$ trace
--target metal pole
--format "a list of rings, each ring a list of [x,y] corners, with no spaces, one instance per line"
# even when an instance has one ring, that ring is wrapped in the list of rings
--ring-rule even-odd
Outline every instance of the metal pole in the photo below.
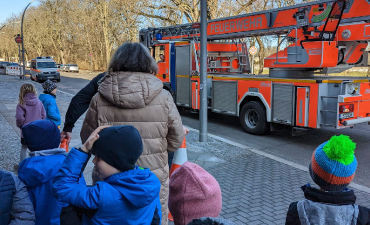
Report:
[[[200,125],[199,142],[207,142],[207,114],[208,110],[207,101],[207,74],[207,0],[201,0],[201,26],[200,39],[201,37],[200,44],[201,48],[200,71]]]
[[[32,0],[26,7],[24,11],[22,16],[21,29],[22,46],[22,50],[23,66],[23,78],[25,81],[25,57],[24,42],[23,30],[23,26],[24,16],[27,9],[31,3],[35,1],[36,0]]]
[[[256,55],[253,55],[252,58],[252,66],[251,70],[253,71],[251,71],[253,75],[254,73],[254,56]]]
[[[20,52],[21,51],[20,48],[20,44],[18,44],[19,50],[19,54],[18,63],[20,64],[21,63]]]

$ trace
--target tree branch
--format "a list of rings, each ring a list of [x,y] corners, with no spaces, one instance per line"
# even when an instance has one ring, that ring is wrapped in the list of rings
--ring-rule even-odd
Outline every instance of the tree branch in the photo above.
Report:
[[[240,6],[238,10],[234,13],[234,17],[236,15],[238,15],[244,10],[251,6],[255,1],[256,0],[249,0],[247,3],[243,4],[239,1],[237,0],[237,3],[241,5]]]
[[[176,25],[176,22],[171,19],[164,17],[156,15],[153,15],[141,12],[134,12],[139,15],[148,17],[158,19],[169,22],[170,23],[173,25]]]

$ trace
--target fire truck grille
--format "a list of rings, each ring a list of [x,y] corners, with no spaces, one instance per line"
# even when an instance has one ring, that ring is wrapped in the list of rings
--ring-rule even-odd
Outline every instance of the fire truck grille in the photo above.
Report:
[[[212,109],[216,111],[223,112],[223,113],[236,115],[237,109],[237,82],[231,81],[233,82],[227,81],[213,81],[212,87],[213,89],[213,104]]]
[[[292,120],[293,112],[293,100],[294,86],[289,84],[274,84],[273,87],[273,121],[279,123],[288,124],[292,124],[293,118]]]

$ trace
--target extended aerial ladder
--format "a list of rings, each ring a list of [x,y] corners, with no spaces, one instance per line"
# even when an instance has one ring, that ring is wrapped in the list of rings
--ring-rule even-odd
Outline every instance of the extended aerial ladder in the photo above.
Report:
[[[238,116],[243,127],[248,133],[261,134],[280,125],[287,125],[297,129],[319,128],[329,126],[339,129],[353,126],[359,123],[370,122],[370,79],[357,77],[315,76],[318,74],[339,73],[357,65],[368,66],[368,52],[365,51],[370,39],[370,0],[324,0],[313,2],[207,21],[207,78],[208,108],[214,112]],[[155,58],[160,50],[165,56],[166,60],[158,63],[159,70],[157,77],[161,79],[168,90],[173,90],[177,106],[199,110],[199,87],[200,23],[186,24],[166,27],[141,29],[139,33],[140,42],[150,48]],[[269,75],[250,75],[250,66],[245,38],[265,35],[285,35],[277,46],[276,53],[264,59],[264,67],[269,68]],[[281,45],[286,39],[289,43],[281,50]]]
[[[370,38],[370,0],[326,0],[247,14],[232,17],[210,20],[207,26],[207,40],[233,40],[247,37],[288,34],[287,38],[294,43],[284,50],[265,59],[264,66],[272,69],[269,76],[301,76],[305,77],[312,76],[315,69],[328,68],[323,73],[340,72],[350,68],[360,60]],[[140,31],[140,41],[148,47],[152,46],[155,41],[159,40],[189,40],[200,36],[200,28],[199,23],[194,23],[167,27],[144,29]]]

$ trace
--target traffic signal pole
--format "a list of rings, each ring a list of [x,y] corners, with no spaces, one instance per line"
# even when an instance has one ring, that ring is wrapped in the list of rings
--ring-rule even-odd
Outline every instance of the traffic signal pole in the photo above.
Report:
[[[208,95],[207,90],[207,0],[201,0],[201,20],[200,43],[201,51],[200,68],[200,113],[199,117],[200,119],[200,123],[199,142],[207,142],[207,116],[208,108],[207,99]]]

